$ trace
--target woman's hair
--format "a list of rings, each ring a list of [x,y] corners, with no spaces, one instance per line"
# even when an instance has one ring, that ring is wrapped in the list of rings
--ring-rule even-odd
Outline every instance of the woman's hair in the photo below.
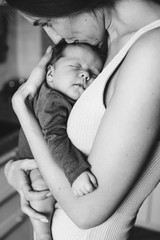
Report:
[[[88,11],[105,6],[109,8],[115,7],[114,6],[114,4],[121,0],[5,0],[9,6],[10,6],[25,13],[29,15],[40,17],[45,17],[43,18],[52,17],[54,18],[68,16],[71,14],[84,11]],[[147,1],[154,2],[158,4],[160,4],[160,0],[145,0]]]
[[[115,4],[113,3],[117,0],[6,0],[7,4],[12,7],[25,13],[29,15],[40,17],[62,17],[67,16],[71,14],[83,11],[88,11],[93,10],[96,8],[102,7],[104,6],[111,7]]]

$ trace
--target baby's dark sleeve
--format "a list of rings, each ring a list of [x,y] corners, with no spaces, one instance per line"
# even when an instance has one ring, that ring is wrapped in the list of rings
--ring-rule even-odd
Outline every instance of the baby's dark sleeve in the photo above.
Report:
[[[21,128],[19,132],[18,148],[18,150],[17,154],[16,159],[24,159],[26,158],[31,159],[35,158],[33,156],[27,140],[23,131],[22,128]]]
[[[90,168],[90,166],[85,155],[78,150],[72,143],[67,134],[67,123],[70,112],[72,107],[65,97],[59,93],[51,92],[47,96],[43,96],[38,100],[36,110],[35,112],[41,126],[44,137],[48,145],[53,157],[53,159],[58,165],[58,166],[62,168],[65,174],[71,185],[80,174]]]

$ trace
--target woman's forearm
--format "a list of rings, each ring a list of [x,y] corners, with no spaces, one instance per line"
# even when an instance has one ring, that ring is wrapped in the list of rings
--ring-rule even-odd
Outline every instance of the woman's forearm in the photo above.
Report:
[[[50,190],[56,199],[67,214],[79,227],[84,228],[90,228],[98,225],[104,222],[112,213],[114,209],[105,206],[105,212],[103,206],[97,208],[101,203],[105,204],[100,198],[100,187],[93,192],[85,196],[81,197],[76,197],[73,193],[71,187],[64,174],[62,170],[58,167],[49,151],[48,147],[46,143],[43,138],[43,135],[35,117],[31,109],[28,108],[24,100],[22,95],[18,94],[14,99],[13,103],[15,111],[18,117],[26,136],[31,148],[33,154],[36,160],[42,175],[48,186]]]
[[[53,195],[67,214],[75,224],[82,228],[90,228],[99,225],[108,219],[115,211],[134,183],[151,149],[153,141],[157,133],[157,125],[153,125],[152,136],[152,139],[149,133],[145,131],[147,123],[149,122],[142,118],[141,131],[139,131],[139,126],[135,125],[135,121],[132,123],[134,127],[132,127],[130,117],[128,121],[125,114],[121,114],[121,111],[114,111],[108,108],[107,114],[104,117],[95,140],[93,148],[89,157],[92,167],[93,174],[97,177],[98,183],[98,188],[90,194],[78,198],[73,195],[71,188],[62,170],[58,167],[50,153],[48,147],[43,138],[41,130],[33,113],[32,108],[28,108],[23,94],[19,91],[13,105],[16,113],[19,119],[39,168],[44,179]],[[115,125],[112,119],[119,119],[120,125],[116,125],[117,127],[115,132]],[[135,118],[140,118],[138,112]],[[108,117],[108,111],[110,114],[113,117]],[[123,146],[121,143],[121,139],[123,139]],[[136,103],[134,107],[138,107]],[[137,136],[130,138],[130,136]]]

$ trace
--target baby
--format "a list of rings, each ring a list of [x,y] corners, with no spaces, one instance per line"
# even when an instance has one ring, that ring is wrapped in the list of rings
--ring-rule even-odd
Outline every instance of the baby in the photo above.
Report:
[[[92,192],[97,186],[97,182],[95,176],[91,173],[89,164],[86,160],[86,156],[77,149],[71,142],[67,134],[67,121],[72,108],[75,102],[81,95],[84,91],[94,80],[102,70],[105,58],[96,47],[81,43],[81,44],[76,43],[68,44],[63,40],[58,44],[57,44],[53,51],[53,56],[47,70],[46,80],[42,85],[39,92],[33,102],[33,107],[37,118],[41,126],[44,137],[55,160],[59,167],[61,167],[70,183],[75,195],[80,196]],[[30,202],[31,207],[47,216],[49,220],[48,223],[41,222],[31,219],[37,240],[43,239],[44,240],[48,240],[52,239],[50,234],[50,220],[53,213],[53,208],[55,201],[52,195],[44,200]],[[19,139],[19,150],[18,157],[19,159],[30,158],[34,158],[32,154],[22,129],[21,128]],[[38,191],[43,190],[41,184],[41,177],[36,169],[30,172],[30,178],[33,190]]]

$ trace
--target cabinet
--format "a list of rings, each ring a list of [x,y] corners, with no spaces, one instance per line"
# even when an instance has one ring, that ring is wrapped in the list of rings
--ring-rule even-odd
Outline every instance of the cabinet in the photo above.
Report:
[[[7,154],[3,154],[0,158],[0,239],[3,240],[33,240],[33,233],[31,224],[27,216],[23,213],[22,212],[20,208],[20,203],[19,194],[8,184],[4,174],[4,166],[9,159],[13,159],[15,156],[16,152],[16,148],[10,150]]]

